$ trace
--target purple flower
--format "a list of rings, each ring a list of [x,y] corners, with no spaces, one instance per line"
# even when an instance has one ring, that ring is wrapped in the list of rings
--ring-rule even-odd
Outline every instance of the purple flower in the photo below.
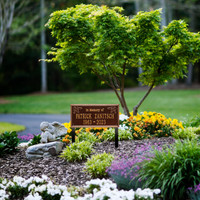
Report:
[[[27,135],[18,135],[18,138],[22,140],[28,141],[32,139],[33,139],[34,135],[38,135],[41,133],[35,134],[28,133]]]

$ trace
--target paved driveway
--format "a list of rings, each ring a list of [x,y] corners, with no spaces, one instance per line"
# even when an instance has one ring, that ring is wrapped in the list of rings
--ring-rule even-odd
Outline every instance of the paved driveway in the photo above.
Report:
[[[40,127],[40,123],[43,121],[51,122],[56,121],[62,123],[71,121],[70,120],[70,115],[66,114],[58,114],[60,115],[54,114],[0,114],[0,122],[6,122],[15,123],[20,125],[24,125],[26,128],[26,130],[17,133],[20,135],[26,135],[27,133],[36,134],[41,132]]]

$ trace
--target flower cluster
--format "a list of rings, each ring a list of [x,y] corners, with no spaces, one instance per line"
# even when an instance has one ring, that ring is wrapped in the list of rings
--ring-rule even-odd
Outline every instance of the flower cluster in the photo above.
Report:
[[[133,116],[131,112],[131,115],[127,120],[123,122],[131,131],[134,139],[142,139],[154,137],[167,137],[172,135],[172,134],[175,130],[180,128],[183,129],[182,122],[178,122],[178,120],[169,118],[168,119],[162,114],[154,112],[144,112],[141,114],[137,114],[137,116]]]
[[[135,191],[131,190],[127,191],[122,190],[118,190],[116,184],[109,180],[103,179],[93,179],[87,182],[85,186],[82,189],[84,192],[83,196],[78,196],[78,187],[74,187],[73,191],[63,185],[57,185],[53,184],[49,178],[44,175],[43,174],[42,178],[36,177],[32,177],[27,180],[21,177],[14,177],[12,181],[4,180],[0,181],[0,199],[3,200],[9,199],[13,199],[18,198],[16,199],[33,200],[51,199],[62,200],[73,200],[77,199],[82,200],[88,200],[109,199],[113,200],[118,199],[129,200],[138,199],[142,200],[149,199],[156,199],[156,195],[160,194],[160,189],[156,189],[152,190],[147,188],[143,190],[139,188]],[[21,191],[25,191],[22,193]]]
[[[102,136],[103,132],[107,130],[107,128],[104,128],[99,127],[95,128],[76,128],[75,133],[76,134],[75,138],[76,140],[79,134],[80,133],[85,132],[90,134],[94,134],[92,135],[96,136],[97,139],[101,140],[102,138]],[[61,140],[66,143],[70,143],[72,136],[71,134],[72,130],[71,126],[71,122],[67,123],[62,124],[68,129],[67,131],[67,135],[66,133],[65,137]]]
[[[32,139],[33,139],[34,135],[30,133],[29,133],[25,135],[18,135],[18,138],[23,141],[28,141]]]
[[[142,181],[138,176],[138,171],[141,167],[143,165],[141,165],[144,160],[149,160],[153,157],[154,157],[153,149],[162,150],[162,147],[158,144],[155,143],[153,146],[149,143],[144,144],[136,147],[136,148],[133,155],[132,154],[132,158],[127,157],[129,156],[121,155],[119,156],[114,159],[110,167],[106,170],[108,174],[112,177],[117,184],[119,188],[126,189],[132,189],[130,188],[137,189],[138,187],[142,187],[143,182]]]
[[[135,191],[131,190],[127,191],[122,190],[118,190],[116,184],[109,180],[103,179],[96,179],[86,182],[86,188],[89,189],[93,188],[93,192],[92,190],[93,196],[92,195],[92,194],[87,195],[88,199],[95,199],[93,200],[102,199],[106,199],[117,200],[115,199],[122,200],[126,200],[141,199],[139,200],[146,199],[156,199],[156,197],[155,196],[159,194],[161,192],[160,189],[156,189],[152,190],[148,188],[143,190],[139,188]]]
[[[131,133],[133,137],[133,139],[142,139],[156,137],[166,137],[171,136],[174,131],[178,129],[183,129],[183,127],[182,122],[178,122],[178,120],[176,119],[167,118],[162,114],[154,112],[146,112],[146,111],[141,114],[137,114],[135,117],[131,112],[131,116],[129,117],[125,115],[120,113],[119,118],[119,129],[122,131],[131,131]],[[75,131],[77,137],[81,132],[85,132],[89,134],[93,134],[97,139],[102,140],[108,137],[104,136],[106,137],[103,136],[109,132],[110,131],[106,132],[109,128],[82,128],[78,129],[78,127]],[[71,139],[71,122],[67,123],[64,123],[64,126],[68,129],[67,134],[63,139],[62,141],[66,143],[70,143]]]

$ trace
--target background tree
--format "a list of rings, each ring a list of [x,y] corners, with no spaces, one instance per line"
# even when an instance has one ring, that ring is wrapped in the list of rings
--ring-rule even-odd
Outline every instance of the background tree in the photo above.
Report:
[[[1,0],[0,3],[0,66],[1,66],[3,59],[3,57],[5,50],[8,39],[8,33],[11,26],[13,20],[13,16],[15,11],[15,6],[18,1],[19,0]]]

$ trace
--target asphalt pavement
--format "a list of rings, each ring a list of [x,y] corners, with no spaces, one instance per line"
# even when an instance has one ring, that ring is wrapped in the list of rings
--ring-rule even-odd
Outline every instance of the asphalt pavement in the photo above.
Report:
[[[21,125],[23,125],[27,128],[23,131],[17,133],[20,135],[25,135],[29,133],[34,134],[42,133],[41,132],[40,127],[40,123],[44,121],[51,122],[49,123],[56,121],[62,123],[69,122],[70,120],[70,115],[68,114],[58,114],[60,115],[54,114],[0,114],[0,122],[6,122],[13,123]]]

